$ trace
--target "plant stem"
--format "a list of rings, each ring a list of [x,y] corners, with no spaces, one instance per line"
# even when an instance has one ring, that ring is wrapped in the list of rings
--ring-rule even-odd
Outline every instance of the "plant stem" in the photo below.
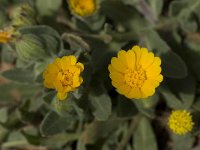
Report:
[[[133,135],[133,131],[134,131],[139,121],[140,116],[138,115],[134,117],[131,121],[127,134],[125,135],[124,136],[119,144],[116,149],[117,150],[124,150],[125,148],[125,147],[129,141],[132,135]]]

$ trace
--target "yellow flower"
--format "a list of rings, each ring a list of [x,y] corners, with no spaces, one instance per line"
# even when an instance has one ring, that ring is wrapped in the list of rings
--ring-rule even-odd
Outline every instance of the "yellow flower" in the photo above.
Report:
[[[138,46],[134,46],[133,48],[127,51],[121,50],[118,53],[118,57],[113,57],[111,61],[111,63],[108,68],[110,73],[110,77],[112,81],[112,85],[116,88],[119,93],[126,96],[126,97],[131,99],[133,98],[138,99],[143,98],[147,98],[148,96],[152,96],[155,92],[155,88],[159,86],[160,82],[163,80],[163,76],[159,73],[161,73],[161,61],[159,57],[154,57],[154,54],[151,52],[147,52],[149,51],[145,48],[141,48]]]
[[[83,17],[89,16],[93,14],[94,14],[94,13],[96,10],[96,0],[68,0],[69,2],[70,9],[76,14]]]
[[[82,63],[77,62],[77,60],[75,56],[69,55],[71,56],[65,56],[61,58],[56,58],[52,64],[49,64],[43,73],[44,82],[44,86],[51,89],[56,89],[57,93],[57,96],[59,100],[63,100],[67,97],[67,93],[73,91],[78,87],[80,86],[83,81],[82,76],[81,78],[80,74],[84,69],[84,67]]]
[[[182,135],[187,133],[187,132],[191,131],[194,125],[193,120],[192,122],[192,117],[188,111],[184,110],[174,110],[176,111],[172,111],[172,112],[168,119],[168,125],[171,130],[176,134]]]
[[[12,34],[12,33],[13,32],[9,31],[4,30],[6,31],[2,30],[0,32],[0,43],[7,43],[11,40]]]

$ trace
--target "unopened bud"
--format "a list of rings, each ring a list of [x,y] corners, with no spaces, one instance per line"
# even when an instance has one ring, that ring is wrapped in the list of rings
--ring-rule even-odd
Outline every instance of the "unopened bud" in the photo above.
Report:
[[[20,5],[15,8],[14,9],[12,13],[11,12],[12,25],[15,27],[20,27],[34,25],[36,24],[36,12],[34,8],[28,4],[24,4]]]
[[[15,44],[16,46],[16,50],[19,58],[25,61],[33,61],[42,60],[49,56],[45,51],[45,46],[42,41],[41,38],[33,34],[25,34],[17,40]]]

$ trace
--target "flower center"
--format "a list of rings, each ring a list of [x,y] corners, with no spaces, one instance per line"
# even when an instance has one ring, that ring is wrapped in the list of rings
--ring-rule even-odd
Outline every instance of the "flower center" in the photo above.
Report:
[[[63,87],[64,86],[71,86],[73,83],[73,78],[74,74],[68,70],[63,71],[62,69],[61,71],[59,71],[58,75],[58,79],[59,79]]]
[[[125,76],[125,80],[126,84],[133,88],[141,88],[143,84],[147,78],[146,77],[146,73],[144,69],[140,66],[136,66],[138,67],[134,70],[132,70],[128,69],[127,72],[126,71],[124,78]]]

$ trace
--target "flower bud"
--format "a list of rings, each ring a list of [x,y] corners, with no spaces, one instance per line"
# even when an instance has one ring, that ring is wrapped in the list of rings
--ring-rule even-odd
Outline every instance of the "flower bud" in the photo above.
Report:
[[[25,34],[21,36],[15,44],[17,53],[19,58],[25,61],[33,61],[42,60],[49,56],[45,51],[45,46],[41,38],[33,34]]]
[[[16,7],[11,14],[12,24],[15,27],[21,27],[25,26],[34,25],[36,24],[36,13],[34,8],[28,4],[23,4],[21,5]]]

